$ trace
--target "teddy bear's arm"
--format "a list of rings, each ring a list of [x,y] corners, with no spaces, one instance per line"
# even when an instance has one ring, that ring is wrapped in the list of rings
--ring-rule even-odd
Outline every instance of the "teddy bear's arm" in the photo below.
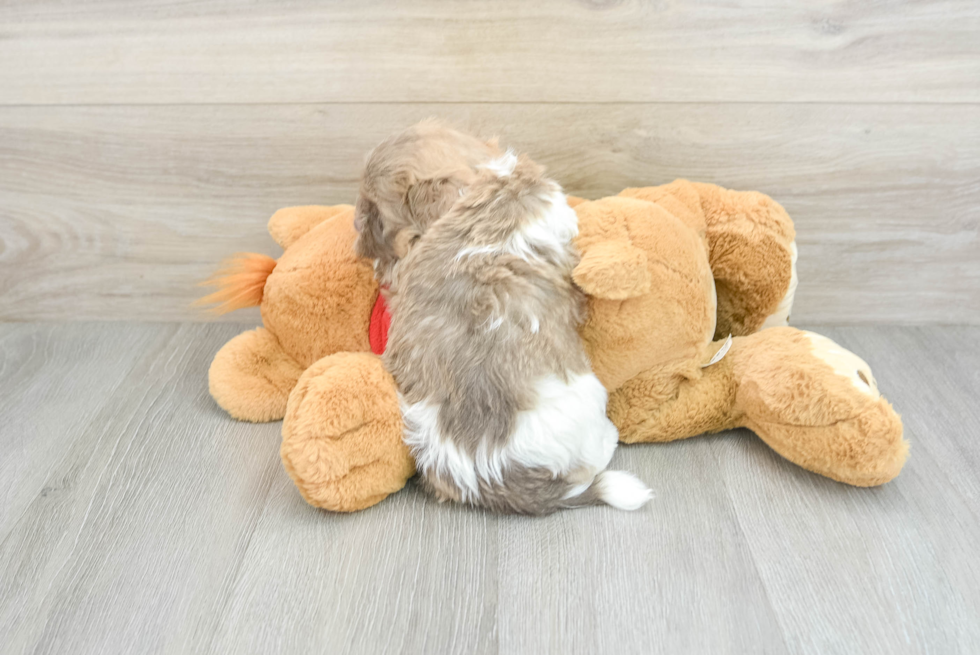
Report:
[[[344,205],[330,206],[300,206],[283,208],[276,212],[269,221],[268,228],[271,236],[284,250],[313,228],[325,221],[336,216],[346,213],[353,213],[354,209],[352,205]]]
[[[302,367],[285,352],[274,335],[265,328],[261,327],[243,333],[226,343],[215,356],[209,371],[209,390],[216,402],[234,418],[254,422],[278,421],[285,415],[287,398],[303,371]]]
[[[625,189],[620,196],[643,200],[660,205],[704,236],[708,248],[711,269],[716,283],[718,309],[715,338],[725,338],[728,334],[748,335],[762,328],[787,324],[796,287],[795,262],[796,255],[795,232],[792,220],[782,206],[763,193],[737,191],[706,183],[694,183],[680,179],[665,185]]]
[[[692,183],[699,196],[706,224],[706,235],[710,250],[710,262],[718,294],[718,317],[716,339],[729,335],[748,335],[762,328],[788,324],[796,287],[796,248],[793,222],[784,208],[765,194],[753,191],[745,192],[731,190],[711,184]]]

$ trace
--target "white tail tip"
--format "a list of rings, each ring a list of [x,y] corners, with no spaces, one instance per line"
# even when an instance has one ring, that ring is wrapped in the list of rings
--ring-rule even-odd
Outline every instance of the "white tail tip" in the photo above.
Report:
[[[652,491],[642,482],[630,473],[619,471],[603,471],[599,476],[597,485],[600,499],[608,505],[618,509],[630,511],[638,509],[653,497]]]

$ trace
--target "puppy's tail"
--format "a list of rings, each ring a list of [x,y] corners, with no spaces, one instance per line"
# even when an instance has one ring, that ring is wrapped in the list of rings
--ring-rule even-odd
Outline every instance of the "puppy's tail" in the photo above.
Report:
[[[611,471],[607,470],[599,473],[588,488],[580,495],[569,498],[565,501],[568,507],[575,507],[598,504],[602,503],[621,510],[632,511],[640,508],[653,497],[652,491],[642,482],[632,474],[622,471]]]
[[[254,253],[240,253],[234,257],[223,262],[222,268],[217,271],[207,280],[201,283],[201,286],[217,287],[216,291],[195,301],[193,306],[217,305],[209,310],[220,315],[239,309],[259,305],[263,298],[266,281],[276,266],[276,260],[266,255]]]

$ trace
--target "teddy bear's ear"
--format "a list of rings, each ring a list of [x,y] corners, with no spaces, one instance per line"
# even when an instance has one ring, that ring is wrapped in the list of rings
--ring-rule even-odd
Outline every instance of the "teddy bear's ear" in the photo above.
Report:
[[[613,300],[623,300],[640,296],[650,292],[651,280],[646,254],[641,250],[624,241],[602,241],[585,249],[580,262],[573,272],[573,280],[585,293],[598,298]]]
[[[272,216],[268,223],[268,229],[272,237],[282,248],[286,249],[319,224],[342,214],[353,214],[354,208],[350,205],[337,205],[335,206],[307,206],[289,207],[281,209]]]

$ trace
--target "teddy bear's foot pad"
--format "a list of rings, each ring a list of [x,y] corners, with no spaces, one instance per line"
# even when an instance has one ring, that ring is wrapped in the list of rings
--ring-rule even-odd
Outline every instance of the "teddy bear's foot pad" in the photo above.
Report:
[[[374,505],[401,488],[414,473],[414,464],[402,439],[402,422],[395,384],[378,357],[367,353],[338,353],[316,361],[300,378],[289,399],[283,425],[282,462],[306,501],[315,506],[334,511],[355,511]]]

